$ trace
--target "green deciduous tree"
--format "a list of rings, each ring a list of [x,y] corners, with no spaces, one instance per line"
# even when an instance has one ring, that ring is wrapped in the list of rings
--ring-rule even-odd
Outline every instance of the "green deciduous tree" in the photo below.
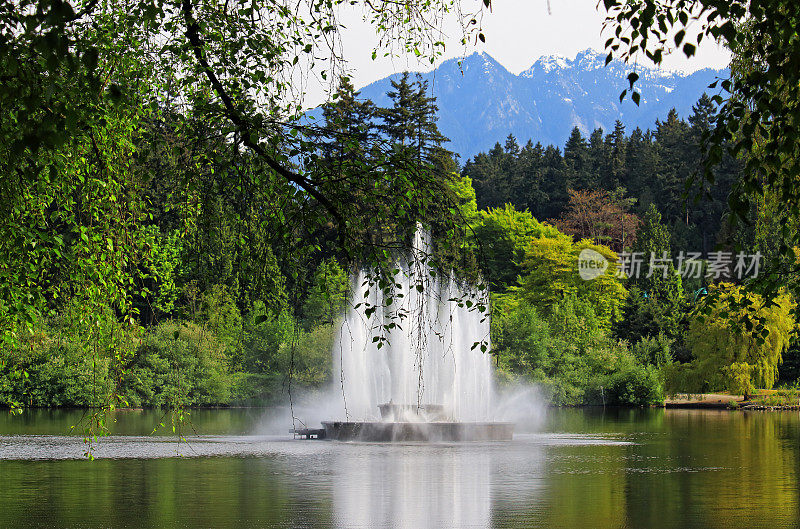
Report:
[[[155,407],[174,408],[191,405],[214,405],[227,403],[230,395],[230,374],[226,356],[226,345],[213,334],[203,330],[201,326],[191,323],[183,325],[173,322],[165,322],[151,328],[144,336],[131,361],[131,365],[125,373],[121,389],[132,406],[146,405]]]
[[[526,250],[531,240],[544,237],[565,240],[570,239],[552,226],[538,221],[527,211],[519,211],[510,203],[501,208],[492,208],[480,212],[480,221],[475,225],[474,230],[483,260],[481,266],[484,276],[496,291],[502,291],[511,286],[515,285],[521,272]]]
[[[663,386],[654,367],[644,365],[638,361],[636,355],[609,337],[596,315],[590,302],[572,297],[567,299],[553,307],[549,316],[545,316],[537,309],[524,301],[519,302],[496,318],[493,323],[495,340],[494,345],[500,358],[501,374],[520,377],[530,382],[537,382],[555,403],[569,405],[582,404],[647,405],[663,403]]]
[[[267,6],[187,0],[179,2],[114,0],[110,2],[79,0],[51,4],[22,0],[0,5],[0,64],[4,73],[0,107],[0,134],[3,249],[0,319],[6,336],[18,321],[27,321],[54,297],[56,283],[38,278],[54,259],[74,264],[77,274],[99,275],[93,283],[118,304],[130,305],[131,262],[101,254],[108,239],[129,258],[135,255],[131,237],[122,237],[106,232],[127,230],[136,218],[132,209],[139,195],[130,189],[140,183],[131,172],[135,139],[148,122],[170,121],[169,133],[179,136],[178,146],[207,146],[184,161],[187,168],[209,172],[228,162],[226,170],[247,178],[230,187],[244,194],[252,188],[267,187],[275,194],[267,209],[290,206],[311,232],[331,223],[342,245],[357,253],[363,248],[363,226],[376,229],[376,217],[352,205],[355,191],[363,193],[367,202],[386,197],[382,188],[374,189],[374,181],[322,171],[316,161],[320,130],[300,125],[302,98],[295,79],[303,69],[333,80],[343,63],[337,52],[339,0],[332,2],[280,2]],[[399,46],[433,58],[443,49],[432,28],[451,10],[450,2],[366,2],[367,16],[379,32],[377,47]],[[442,182],[407,168],[393,172],[394,197],[412,206],[387,210],[413,226],[425,204],[422,196],[442,198]],[[199,212],[219,210],[190,175],[184,182],[189,207]],[[238,265],[241,256],[222,251],[216,264],[221,271]],[[79,195],[82,201],[54,207],[48,189],[62,197]],[[281,218],[279,235],[291,239],[296,226],[290,218]],[[51,223],[59,223],[77,238],[54,238]],[[240,233],[236,222],[226,218],[220,229]],[[113,263],[116,270],[93,268],[93,263]],[[373,259],[382,255],[367,248],[360,256]],[[459,10],[455,16],[471,21],[472,15]],[[79,283],[58,280],[59,289]],[[480,32],[478,22],[463,27]],[[76,253],[64,251],[75,240]]]

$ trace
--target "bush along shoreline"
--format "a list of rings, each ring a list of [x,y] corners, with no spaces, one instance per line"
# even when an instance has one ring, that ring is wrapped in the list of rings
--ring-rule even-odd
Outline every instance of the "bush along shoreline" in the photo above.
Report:
[[[17,346],[3,350],[0,365],[0,405],[18,407],[68,407],[101,408],[111,404],[118,408],[163,408],[274,405],[285,401],[290,382],[293,390],[304,391],[321,387],[329,377],[333,325],[329,323],[306,327],[286,310],[276,314],[267,312],[261,303],[244,318],[225,289],[219,286],[202,298],[202,308],[196,319],[169,320],[147,327],[124,328],[121,324],[114,332],[115,350],[121,351],[121,362],[116,363],[106,354],[102,343],[86,347],[69,316],[39,320],[45,323],[23,338]]]

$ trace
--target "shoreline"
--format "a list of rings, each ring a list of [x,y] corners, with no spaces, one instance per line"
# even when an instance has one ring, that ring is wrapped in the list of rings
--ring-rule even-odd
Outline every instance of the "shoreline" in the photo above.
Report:
[[[585,404],[571,405],[561,405],[547,404],[546,408],[567,409],[582,409],[593,410],[606,408],[622,410],[627,409],[631,410],[638,409],[667,409],[678,410],[683,409],[729,411],[800,411],[800,404],[790,405],[769,405],[756,403],[744,404],[733,406],[725,403],[705,402],[685,402],[668,400],[662,405],[638,406]],[[218,407],[190,407],[173,410],[167,410],[156,408],[115,408],[112,413],[154,412],[155,411],[164,413],[186,411],[239,410],[267,410],[275,406],[244,406]],[[103,409],[101,408],[69,407],[27,407],[15,409],[19,412],[34,411],[94,411]],[[13,408],[0,408],[0,413],[10,413]]]
[[[762,395],[754,395],[751,399],[745,400],[743,395],[713,394],[677,394],[665,400],[664,408],[681,409],[719,409],[735,411],[783,411],[800,410],[800,402],[794,403],[781,402],[777,403],[769,403],[770,394]]]

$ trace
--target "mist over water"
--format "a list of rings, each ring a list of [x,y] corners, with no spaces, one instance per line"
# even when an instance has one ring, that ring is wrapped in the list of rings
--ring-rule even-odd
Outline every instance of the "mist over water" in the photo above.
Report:
[[[531,433],[540,431],[546,419],[549,398],[542,392],[540,386],[533,384],[517,383],[497,389],[493,397],[493,403],[492,420],[513,423],[516,433]]]

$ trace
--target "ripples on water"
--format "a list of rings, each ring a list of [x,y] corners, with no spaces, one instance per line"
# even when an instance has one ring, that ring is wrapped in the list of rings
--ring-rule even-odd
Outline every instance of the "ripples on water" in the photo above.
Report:
[[[0,436],[0,458],[6,460],[56,460],[85,459],[87,451],[90,447],[95,458],[108,459],[153,459],[173,457],[187,458],[220,456],[237,457],[267,457],[276,456],[301,457],[310,454],[334,456],[347,450],[356,450],[360,453],[369,453],[399,447],[404,447],[426,453],[467,449],[474,453],[492,452],[507,454],[520,450],[524,452],[543,446],[626,445],[632,442],[606,437],[570,434],[518,434],[512,443],[399,443],[391,445],[380,443],[336,443],[294,440],[289,436],[233,436],[197,435],[181,437],[161,436],[105,436],[89,446],[81,436],[25,435]]]

